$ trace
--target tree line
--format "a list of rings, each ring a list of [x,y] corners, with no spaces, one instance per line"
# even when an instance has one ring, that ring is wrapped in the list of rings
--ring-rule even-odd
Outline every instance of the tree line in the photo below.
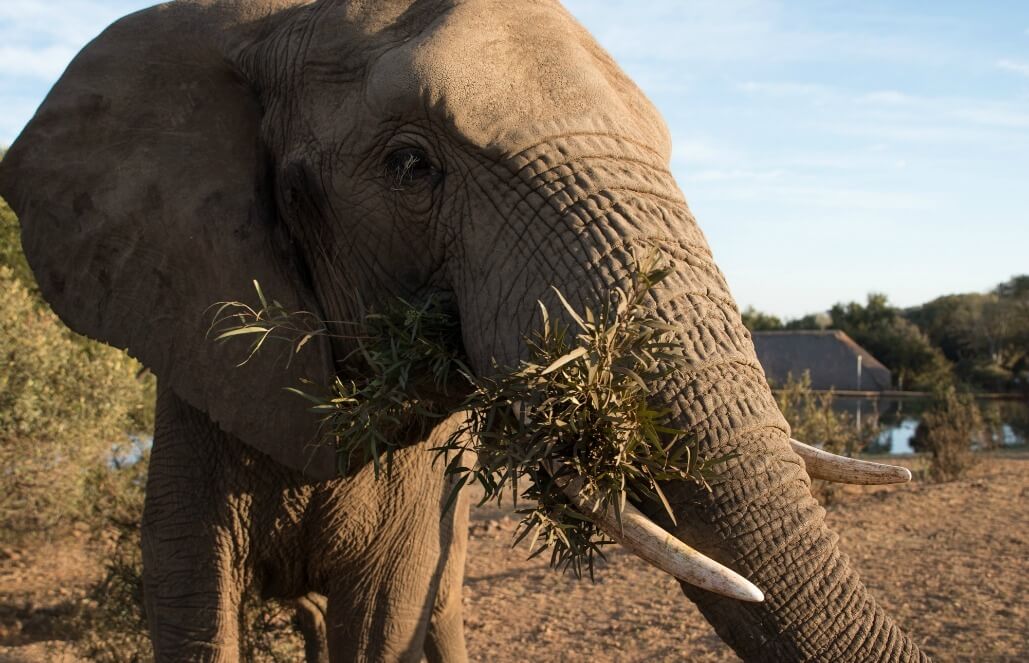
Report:
[[[892,305],[885,294],[871,293],[864,304],[857,302],[837,303],[830,310],[787,321],[749,307],[742,312],[744,324],[752,331],[837,329],[846,333],[892,370],[895,388],[932,391],[947,385],[959,385],[981,391],[1019,391],[1029,393],[1029,275],[1017,275],[985,293],[968,293],[942,296],[919,306],[903,309]]]

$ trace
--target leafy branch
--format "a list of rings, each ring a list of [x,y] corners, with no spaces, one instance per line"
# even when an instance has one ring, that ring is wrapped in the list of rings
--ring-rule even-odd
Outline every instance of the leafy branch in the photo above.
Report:
[[[312,411],[321,417],[338,450],[340,472],[371,461],[379,474],[381,457],[385,455],[387,472],[396,449],[423,439],[426,433],[450,414],[461,413],[460,422],[435,452],[446,461],[446,474],[455,478],[450,503],[464,486],[474,481],[484,489],[482,503],[501,500],[506,493],[536,504],[522,509],[516,543],[531,535],[532,556],[551,550],[551,565],[581,575],[584,568],[592,575],[596,556],[609,541],[586,515],[572,506],[562,487],[572,484],[598,508],[620,513],[626,499],[659,503],[674,521],[674,513],[660,486],[663,481],[690,481],[705,487],[711,466],[726,459],[700,460],[696,453],[696,437],[667,423],[672,413],[651,404],[653,388],[689,367],[675,330],[647,308],[648,295],[670,274],[656,254],[638,261],[628,289],[615,289],[598,308],[577,312],[556,288],[555,293],[572,327],[555,322],[541,302],[542,328],[527,340],[530,357],[514,367],[493,366],[492,377],[475,376],[464,361],[457,318],[432,299],[420,307],[399,300],[382,312],[366,315],[346,376],[337,377],[326,396],[290,389],[312,402]],[[250,348],[249,360],[267,338],[287,339],[297,351],[314,335],[328,334],[327,326],[302,315],[298,320],[258,292],[262,307],[257,310],[235,302],[220,304],[217,341],[252,334],[259,338]]]

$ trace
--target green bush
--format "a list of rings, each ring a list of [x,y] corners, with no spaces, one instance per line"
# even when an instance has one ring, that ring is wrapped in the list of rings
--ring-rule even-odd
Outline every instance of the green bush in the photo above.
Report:
[[[960,478],[973,466],[976,460],[972,450],[973,444],[982,444],[984,427],[983,418],[973,397],[969,394],[960,393],[953,387],[948,387],[936,392],[931,406],[923,415],[912,443],[915,447],[930,452],[930,463],[926,477],[932,481],[943,482]]]
[[[2,198],[0,198],[0,267],[9,267],[13,272],[14,277],[18,279],[35,295],[37,291],[36,286],[26,259],[22,251],[20,237],[20,227],[15,214]]]
[[[144,612],[140,528],[149,452],[144,448],[136,461],[129,464],[98,467],[87,476],[84,493],[89,497],[90,510],[86,513],[97,548],[104,551],[104,576],[92,585],[71,619],[69,632],[76,633],[75,648],[86,659],[103,663],[142,663],[154,660]]]
[[[791,427],[793,438],[820,447],[829,452],[850,456],[859,452],[878,436],[879,430],[877,425],[865,424],[860,432],[857,428],[855,418],[848,412],[839,411],[834,408],[834,392],[816,393],[811,389],[810,374],[806,370],[799,380],[789,375],[785,384],[778,386],[775,394],[778,405]],[[831,503],[838,495],[838,484],[814,479],[811,492],[825,503]]]
[[[152,429],[154,380],[134,360],[114,349],[73,334],[56,317],[41,298],[21,248],[18,222],[12,210],[0,199],[0,364],[5,368],[0,374],[0,465],[4,489],[0,494],[0,535],[19,540],[29,533],[51,531],[56,525],[83,517],[89,507],[84,488],[89,475],[109,462],[114,446],[128,442],[128,433],[148,434]]]
[[[5,489],[0,494],[0,530],[16,538],[33,531],[47,530],[82,514],[87,505],[83,503],[85,479],[93,469],[108,462],[114,445],[127,441],[128,431],[148,432],[152,421],[152,379],[140,379],[141,366],[118,350],[72,335],[9,267],[0,267],[0,363],[5,367],[0,376],[0,465]]]

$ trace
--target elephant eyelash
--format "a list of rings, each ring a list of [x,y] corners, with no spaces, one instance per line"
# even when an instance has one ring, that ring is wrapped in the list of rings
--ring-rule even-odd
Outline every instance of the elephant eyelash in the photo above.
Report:
[[[386,173],[392,191],[402,192],[408,189],[411,185],[424,180],[431,180],[434,185],[442,174],[440,170],[434,166],[428,156],[423,150],[416,148],[404,148],[391,153],[386,159],[385,163]]]

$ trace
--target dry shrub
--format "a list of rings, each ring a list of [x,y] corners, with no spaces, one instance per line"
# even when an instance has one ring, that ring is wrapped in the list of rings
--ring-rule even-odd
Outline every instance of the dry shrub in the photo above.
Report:
[[[0,266],[0,364],[4,367],[0,374],[0,468],[4,489],[0,494],[0,534],[9,540],[19,540],[80,518],[89,505],[83,492],[88,474],[108,462],[113,445],[128,440],[127,432],[149,430],[152,410],[152,379],[138,377],[142,367],[122,352],[72,334],[9,268]]]
[[[71,620],[71,631],[80,634],[74,645],[79,653],[90,660],[106,663],[140,663],[153,660],[143,608],[142,564],[139,537],[139,523],[142,512],[149,451],[147,444],[140,445],[115,458],[111,465],[97,468],[87,476],[85,491],[90,507],[85,516],[93,534],[93,543],[105,560],[103,577],[91,586]]]
[[[952,386],[937,392],[928,410],[924,413],[915,435],[913,445],[930,453],[930,463],[925,475],[928,480],[939,482],[951,481],[961,477],[977,462],[972,450],[973,443],[981,442],[983,420],[974,398],[969,394],[960,393]]]
[[[834,409],[835,396],[833,392],[816,393],[812,390],[809,372],[805,371],[799,380],[789,375],[785,384],[776,389],[776,399],[780,409],[790,425],[794,438],[836,454],[852,456],[864,449],[867,444],[878,436],[879,430],[877,425],[866,425],[858,432],[854,415]],[[811,491],[823,504],[829,504],[839,497],[839,484],[813,479]]]

